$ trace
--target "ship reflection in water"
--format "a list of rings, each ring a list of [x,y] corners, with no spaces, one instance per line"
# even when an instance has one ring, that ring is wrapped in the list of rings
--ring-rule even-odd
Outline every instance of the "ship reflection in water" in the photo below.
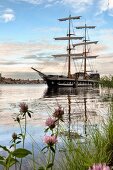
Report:
[[[99,113],[99,102],[100,94],[99,89],[94,89],[80,88],[74,89],[76,88],[59,88],[55,89],[49,89],[45,92],[44,96],[45,102],[47,102],[49,103],[49,107],[54,108],[57,106],[55,105],[61,105],[64,109],[64,122],[62,125],[64,130],[61,132],[61,136],[62,135],[73,138],[81,138],[87,136],[92,129],[97,128],[97,127],[102,119],[103,119],[101,115]]]

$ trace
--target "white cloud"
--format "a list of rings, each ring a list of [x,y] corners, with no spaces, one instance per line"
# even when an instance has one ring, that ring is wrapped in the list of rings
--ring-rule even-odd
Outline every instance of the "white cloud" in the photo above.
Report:
[[[113,0],[100,0],[98,3],[99,9],[99,13],[98,11],[97,16],[98,14],[102,14],[104,12],[108,11],[108,14],[113,16]]]
[[[93,4],[94,0],[78,0],[80,1],[76,0],[62,0],[62,2],[63,4],[72,6],[72,8],[76,8],[78,12],[79,9],[80,11],[82,10],[80,9],[85,10],[88,6]],[[78,7],[79,7],[79,8],[78,9]]]
[[[59,1],[61,4],[69,6],[73,9],[77,11],[75,12],[81,12],[86,11],[89,6],[93,4],[94,0],[63,0]]]
[[[78,11],[82,11],[86,10],[87,7],[93,4],[94,0],[45,0],[47,1],[43,0],[16,0],[14,1],[20,2],[24,2],[29,3],[35,5],[45,4],[44,5],[44,7],[51,7],[53,5],[59,4],[64,5],[68,5],[72,8],[77,10]]]
[[[15,15],[13,10],[9,8],[8,8],[1,12],[3,14],[0,15],[0,19],[5,22],[5,23],[10,22],[15,20]]]
[[[48,8],[52,6],[52,4],[47,4],[46,3],[45,8]]]
[[[29,70],[31,66],[38,67],[38,69],[43,68],[45,72],[49,72],[50,71],[54,72],[54,70],[58,67],[60,62],[59,62],[56,58],[54,62],[54,57],[50,56],[56,52],[56,50],[62,49],[61,45],[57,45],[51,44],[48,42],[27,42],[23,43],[15,42],[16,43],[12,42],[8,43],[0,43],[0,65],[1,63],[0,72],[8,72],[12,71],[13,72],[20,71],[20,72],[29,68]],[[60,69],[59,67],[58,71]],[[46,64],[46,68],[45,66]]]
[[[42,1],[44,0],[17,0],[15,1],[25,2],[36,5],[38,5],[44,2]]]
[[[76,12],[82,12],[87,11],[89,7],[93,5],[95,8],[96,13],[97,15],[101,14],[106,11],[108,11],[108,14],[112,16],[113,16],[113,0],[97,0],[99,1],[95,0],[45,0],[47,1],[43,0],[14,0],[12,1],[19,2],[23,2],[35,5],[39,5],[43,4],[43,5],[45,8],[50,7],[54,5],[58,5],[56,4],[67,6],[71,8],[72,9],[76,10]]]
[[[11,42],[9,43],[0,43],[0,60],[2,61],[7,55],[7,59],[9,62],[9,59],[16,56],[16,58],[20,58],[27,55],[45,56],[51,52],[56,50],[57,49],[61,49],[61,45],[55,45],[51,44],[48,42],[43,43],[39,42],[27,42],[23,43],[19,42],[21,43],[15,42],[16,43]]]

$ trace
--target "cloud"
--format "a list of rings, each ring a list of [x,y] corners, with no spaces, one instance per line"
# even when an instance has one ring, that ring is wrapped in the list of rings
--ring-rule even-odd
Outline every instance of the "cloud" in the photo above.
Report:
[[[15,14],[13,10],[9,8],[8,8],[1,12],[3,14],[0,15],[0,19],[6,23],[10,22],[15,20]]]
[[[43,3],[45,1],[43,0],[14,0],[16,1],[29,3],[34,5],[38,5]]]
[[[47,4],[46,3],[45,8],[48,8],[52,6],[52,4]]]
[[[97,69],[100,73],[101,74],[105,74],[110,75],[108,74],[113,74],[113,68],[112,70],[113,66],[112,67],[113,59],[113,53],[107,53],[109,54],[104,54],[99,57],[98,57],[96,61],[97,61],[96,64]]]
[[[50,6],[61,4],[59,5],[64,5],[69,6],[73,9],[76,9],[78,11],[84,11],[88,8],[87,7],[93,4],[94,0],[78,0],[80,1],[76,0],[45,0],[47,1],[43,0],[15,0],[16,3],[16,1],[19,2],[24,2],[29,3],[35,5],[39,5],[43,4],[45,8],[52,7]]]
[[[58,50],[62,48],[62,47],[63,46],[59,45],[52,44],[48,42],[24,42],[26,43],[18,42],[12,42],[8,43],[0,43],[0,57],[4,57],[4,56],[9,58],[15,56],[19,56],[17,57],[21,56],[21,57],[29,55],[35,55],[42,56],[42,52],[43,54],[44,55],[46,56],[54,53],[52,51]]]
[[[113,16],[113,0],[97,0],[99,1],[95,0],[45,0],[47,1],[43,0],[12,0],[15,2],[21,2],[28,3],[34,5],[43,5],[44,8],[48,8],[55,5],[65,6],[70,7],[73,11],[73,9],[76,10],[77,14],[78,12],[82,12],[81,13],[91,9],[89,7],[93,6],[94,7],[95,7],[96,16],[97,15],[103,14],[102,13],[107,11],[109,15]]]
[[[93,50],[97,55],[101,53],[105,53],[106,51],[107,49],[108,51],[108,46],[104,44],[98,44],[98,45],[93,47]]]
[[[39,58],[35,55],[29,55],[22,57],[25,59],[32,59],[33,61],[33,59],[37,60]]]
[[[101,13],[106,11],[107,9],[108,11],[108,5],[109,5],[107,0],[100,0],[98,4],[100,10],[99,10],[98,14],[102,14]]]
[[[19,42],[12,42],[8,43],[0,43],[0,72],[13,72],[20,71],[20,72],[28,70],[33,66],[34,67],[38,67],[38,69],[41,69],[43,66],[45,69],[45,65],[47,65],[46,71],[52,68],[51,66],[49,68],[49,65],[53,65],[53,66],[57,64],[55,63],[54,65],[52,64],[54,60],[54,57],[51,56],[54,52],[55,51],[60,49],[62,47],[59,45],[51,44],[48,42],[27,42],[23,43]],[[54,71],[54,66],[53,69]]]
[[[30,60],[36,60],[34,61],[41,60],[39,61],[44,60],[48,60],[49,57],[49,59],[53,58],[51,55],[51,53],[46,52],[46,57],[44,51],[43,53],[38,53],[35,55],[27,55],[23,57],[23,59]]]
[[[0,61],[0,65],[10,65],[21,64],[21,63],[16,62],[12,61]]]
[[[106,11],[108,11],[109,15],[113,15],[113,0],[97,0],[99,1],[95,0],[45,0],[47,1],[43,0],[12,0],[15,2],[21,2],[28,3],[34,5],[43,5],[43,7],[48,8],[54,5],[59,5],[57,4],[64,6],[70,7],[72,9],[76,10],[76,12],[82,12],[80,13],[87,11],[90,6],[91,8],[92,4],[95,8],[96,13],[97,15],[101,14]]]
[[[99,11],[98,9],[97,15],[102,14],[102,13],[107,11],[109,15],[113,16],[113,0],[100,0],[98,3]]]
[[[62,4],[71,6],[73,8],[80,12],[80,11],[84,11],[88,8],[87,7],[93,4],[94,0],[78,0],[80,1],[76,0],[62,0]]]

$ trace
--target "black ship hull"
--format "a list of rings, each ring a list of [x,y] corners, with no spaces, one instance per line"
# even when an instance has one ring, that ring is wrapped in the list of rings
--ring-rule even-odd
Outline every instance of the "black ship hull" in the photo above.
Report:
[[[91,74],[91,78],[89,75],[89,78],[85,79],[84,78],[84,74],[82,73],[83,76],[80,79],[80,76],[77,76],[81,73],[78,74],[77,72],[75,75],[75,77],[71,78],[69,78],[65,76],[61,75],[62,76],[56,75],[46,75],[43,73],[33,68],[31,69],[35,70],[37,73],[38,71],[38,73],[43,80],[47,83],[48,88],[52,88],[65,87],[74,87],[72,88],[81,87],[86,87],[93,86],[91,87],[98,86],[99,82],[100,75],[96,73],[97,74]]]
[[[87,79],[82,80],[70,79],[66,78],[68,79],[50,79],[48,78],[45,80],[49,88],[65,87],[74,87],[72,88],[81,87],[88,87],[92,86],[90,87],[98,86],[98,83],[100,83],[96,80],[85,80]]]

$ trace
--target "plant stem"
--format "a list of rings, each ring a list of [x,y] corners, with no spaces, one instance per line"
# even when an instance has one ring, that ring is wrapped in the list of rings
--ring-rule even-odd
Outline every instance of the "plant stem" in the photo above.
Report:
[[[25,117],[24,130],[25,128],[24,134],[20,123],[20,127],[21,131],[22,134],[23,144],[23,149],[25,145],[26,130],[27,128],[27,118],[25,113]],[[20,170],[21,170],[22,164],[22,157],[21,159],[20,166]]]
[[[32,149],[33,161],[33,170],[36,170],[35,160],[34,151],[34,146],[32,142]]]
[[[25,145],[25,143],[26,132],[27,126],[27,118],[25,113],[25,126],[24,124],[25,129],[23,139],[23,149]]]
[[[16,141],[14,141],[14,148],[16,151]],[[17,170],[17,167],[15,162],[15,170]],[[15,159],[16,161],[16,156]]]
[[[50,162],[51,153],[51,149],[49,147],[48,152],[48,158],[47,163],[46,170],[49,169],[47,167]]]

